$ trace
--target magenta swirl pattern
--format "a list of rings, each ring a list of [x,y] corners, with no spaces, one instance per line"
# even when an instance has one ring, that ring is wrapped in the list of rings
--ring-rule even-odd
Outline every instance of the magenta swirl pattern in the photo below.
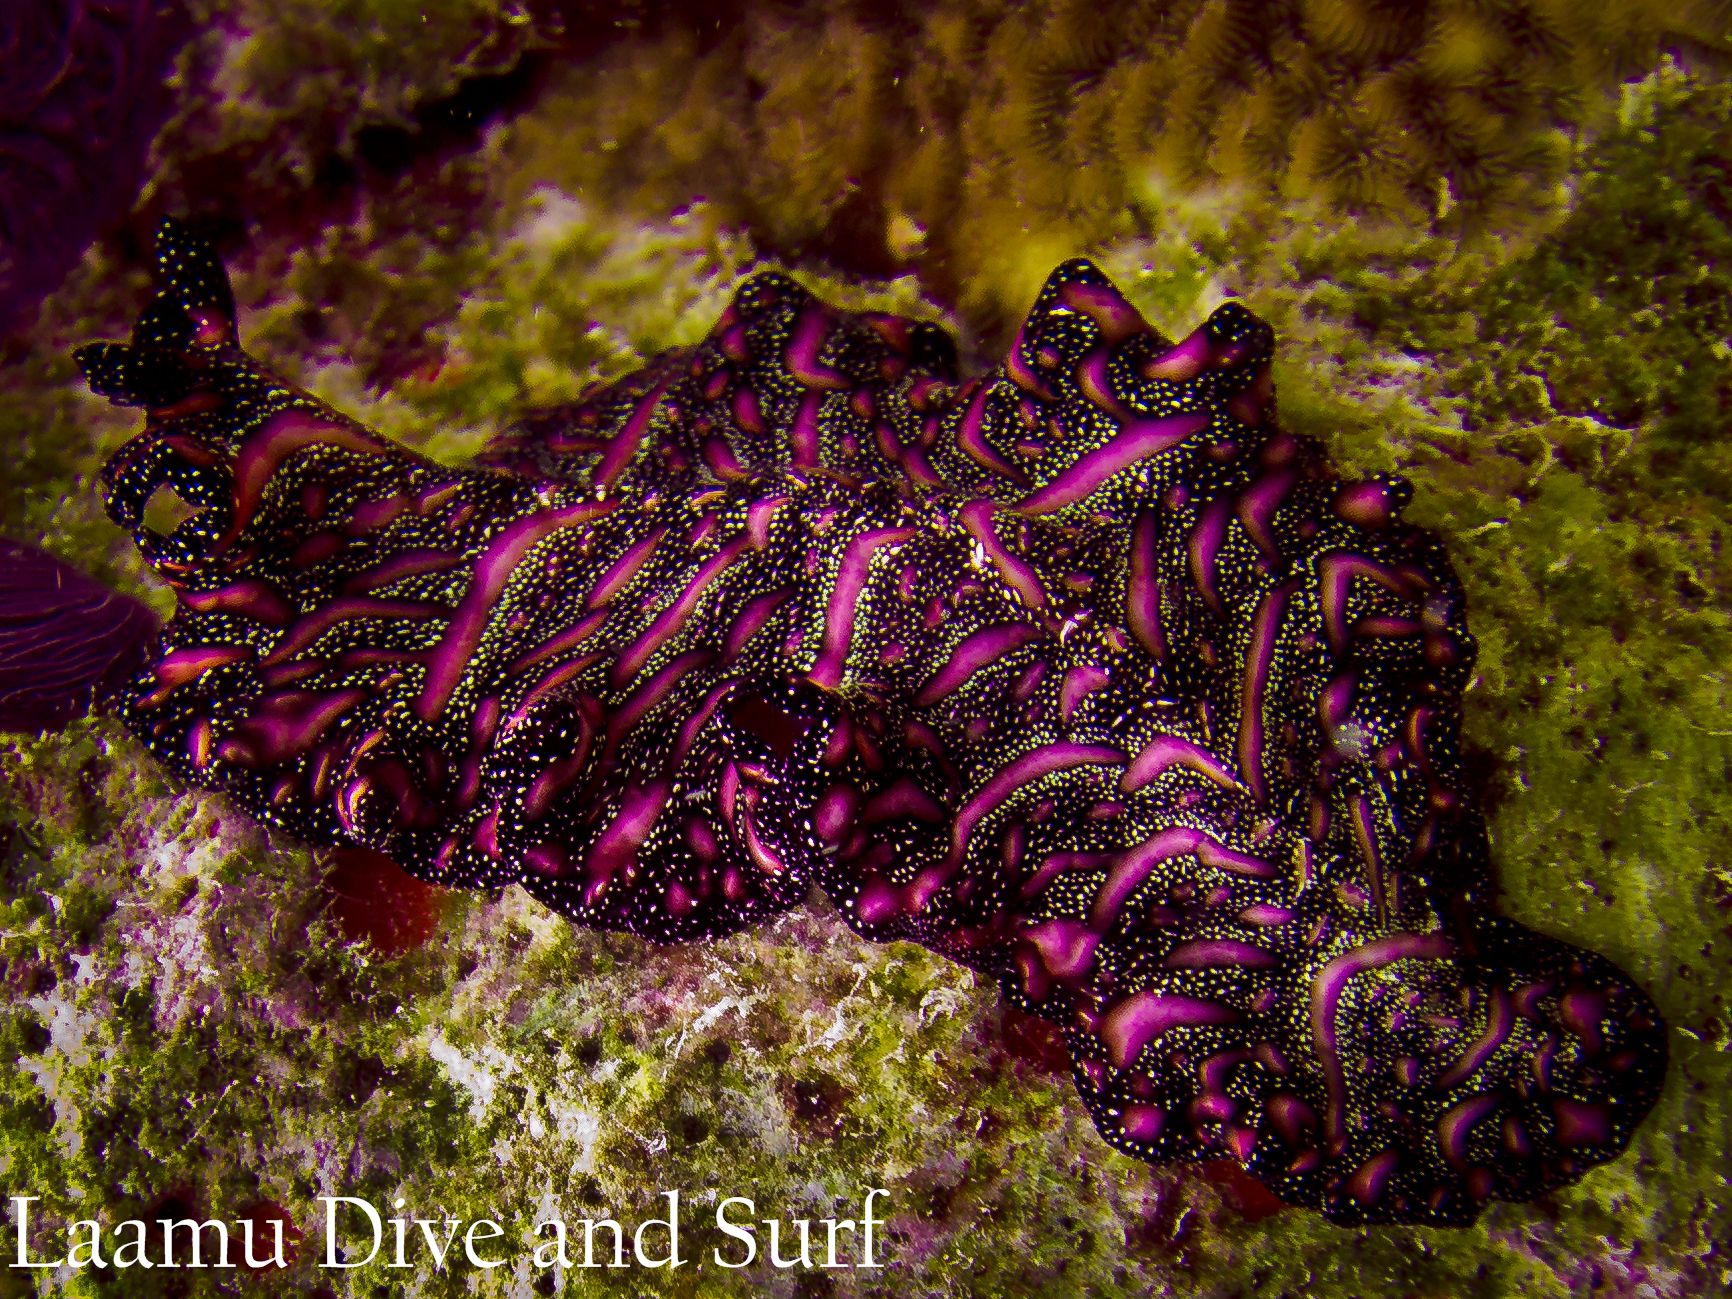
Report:
[[[725,934],[799,904],[817,882],[864,937],[917,941],[992,978],[1014,1004],[1063,1028],[1080,1094],[1108,1143],[1147,1162],[1233,1158],[1280,1196],[1344,1222],[1467,1224],[1487,1200],[1532,1198],[1617,1155],[1656,1099],[1666,1067],[1665,1026],[1647,996],[1609,962],[1496,915],[1484,823],[1462,791],[1456,734],[1474,652],[1457,579],[1437,538],[1401,520],[1409,489],[1397,479],[1345,482],[1274,418],[1270,328],[1232,301],[1176,345],[1158,336],[1090,262],[1056,269],[1000,367],[961,382],[948,336],[928,323],[830,308],[778,273],[750,278],[704,342],[510,430],[464,470],[422,460],[271,376],[239,349],[228,279],[210,249],[165,221],[159,247],[162,288],[127,344],[93,344],[77,354],[93,390],[146,411],[146,429],[106,466],[109,508],[180,597],[159,649],[121,698],[127,724],[177,773],[310,840],[377,847],[419,877],[460,888],[517,884],[575,922],[677,943]],[[146,503],[165,485],[197,512],[165,536],[143,524]]]

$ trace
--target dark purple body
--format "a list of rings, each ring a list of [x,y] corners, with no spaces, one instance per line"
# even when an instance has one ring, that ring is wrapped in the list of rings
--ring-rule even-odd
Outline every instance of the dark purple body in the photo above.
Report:
[[[1003,366],[959,383],[947,337],[928,324],[830,309],[778,274],[750,279],[702,346],[669,354],[579,404],[520,425],[463,471],[426,463],[279,382],[238,349],[226,279],[211,253],[170,223],[161,236],[165,288],[127,345],[80,351],[94,389],[148,410],[147,430],[109,464],[110,508],[181,597],[159,654],[124,692],[126,721],[177,772],[310,839],[377,847],[423,878],[461,887],[516,883],[575,921],[674,942],[727,933],[799,903],[816,881],[867,938],[918,941],[997,980],[1007,998],[1064,1028],[1079,1090],[1109,1143],[1149,1161],[1234,1158],[1282,1197],[1347,1221],[1465,1224],[1488,1198],[1530,1198],[1617,1154],[1658,1095],[1666,1031],[1649,1000],[1610,963],[1495,916],[1483,821],[1464,798],[1456,753],[1460,695],[1473,662],[1460,589],[1437,538],[1401,522],[1403,483],[1344,483],[1273,419],[1269,328],[1231,302],[1176,346],[1157,336],[1090,263],[1054,271]],[[166,484],[198,512],[165,538],[142,526],[144,504]]]

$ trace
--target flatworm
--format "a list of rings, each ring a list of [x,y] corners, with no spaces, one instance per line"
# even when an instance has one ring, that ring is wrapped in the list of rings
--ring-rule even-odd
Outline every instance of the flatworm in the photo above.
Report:
[[[829,308],[778,273],[746,281],[706,341],[508,431],[464,470],[422,460],[268,374],[239,348],[228,279],[210,248],[167,221],[158,236],[162,288],[126,345],[92,344],[77,355],[93,390],[147,411],[146,429],[105,467],[109,510],[179,596],[180,609],[119,701],[128,725],[177,773],[308,839],[384,851],[416,877],[459,888],[516,884],[575,922],[677,943],[725,934],[799,904],[816,882],[865,938],[914,940],[991,977],[1018,1008],[1061,1027],[1079,1092],[1108,1143],[1148,1162],[1233,1159],[1282,1198],[1345,1222],[1468,1224],[1487,1200],[1532,1198],[1615,1156],[1656,1099],[1666,1066],[1665,1027],[1649,998],[1609,962],[1495,915],[1485,827],[1459,775],[1460,700],[1474,657],[1460,586],[1437,538],[1400,520],[1410,490],[1393,477],[1346,483],[1274,418],[1270,328],[1231,301],[1178,344],[1157,335],[1091,263],[1071,260],[1053,272],[1002,366],[962,383],[948,336],[927,323]],[[166,536],[144,526],[145,505],[165,487],[195,512]]]

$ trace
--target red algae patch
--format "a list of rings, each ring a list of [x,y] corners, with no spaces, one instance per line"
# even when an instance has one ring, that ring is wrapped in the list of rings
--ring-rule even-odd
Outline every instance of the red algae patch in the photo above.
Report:
[[[1236,1159],[1221,1159],[1202,1164],[1204,1178],[1220,1192],[1225,1203],[1247,1222],[1259,1222],[1272,1216],[1288,1206],[1283,1200],[1249,1173]]]
[[[426,942],[436,929],[443,914],[446,891],[407,874],[389,857],[372,849],[345,846],[334,849],[327,860],[327,872],[322,883],[333,894],[330,909],[347,941],[370,943],[381,955],[394,956],[414,950]]]
[[[277,1272],[279,1222],[281,1234],[281,1261],[291,1268],[297,1260],[304,1233],[297,1227],[288,1209],[273,1200],[263,1199],[249,1206],[237,1215],[236,1226],[242,1233],[250,1229],[252,1239],[256,1244],[252,1253],[242,1252],[240,1256],[241,1265],[248,1273]]]
[[[1069,1051],[1064,1042],[1062,1030],[1048,1020],[1026,1013],[1007,1003],[1003,1006],[1002,1041],[1006,1052],[1043,1072],[1057,1075],[1068,1074],[1071,1068]]]

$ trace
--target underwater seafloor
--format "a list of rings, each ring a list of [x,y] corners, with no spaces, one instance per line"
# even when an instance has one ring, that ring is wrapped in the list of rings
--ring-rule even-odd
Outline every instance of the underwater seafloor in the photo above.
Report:
[[[1663,38],[1549,84],[1575,116],[1460,109],[1502,152],[1472,176],[1424,156],[1347,176],[1312,153],[1274,181],[1228,150],[1209,184],[1123,121],[1125,103],[1177,93],[1168,32],[1138,29],[1083,39],[1076,6],[588,5],[207,0],[193,4],[137,199],[66,192],[96,237],[44,299],[21,306],[0,349],[0,527],[170,611],[101,505],[96,468],[138,425],[82,388],[69,348],[124,335],[149,292],[149,230],[168,211],[215,236],[233,275],[248,348],[340,409],[441,459],[462,459],[507,421],[702,335],[748,268],[782,264],[831,300],[934,318],[958,329],[976,364],[1000,351],[1047,270],[1068,255],[1094,255],[1156,326],[1176,338],[1232,293],[1276,326],[1279,416],[1327,445],[1345,473],[1401,472],[1415,485],[1408,518],[1441,531],[1467,590],[1480,653],[1464,722],[1509,916],[1612,958],[1652,993],[1673,1029],[1666,1092],[1625,1155],[1539,1203],[1491,1205],[1471,1229],[1340,1228],[1303,1209],[1272,1209],[1226,1167],[1150,1168],[1108,1149],[1075,1098],[1061,1052],[966,972],[919,948],[862,943],[823,902],[722,942],[667,948],[574,928],[519,893],[435,895],[264,832],[216,795],[177,785],[108,719],[0,742],[0,1180],[48,1241],[73,1219],[290,1215],[305,1233],[286,1275],[0,1271],[0,1294],[797,1294],[1693,1297],[1732,1288],[1729,967],[1732,926],[1732,93],[1706,60],[1662,61]],[[322,1194],[405,1202],[414,1217],[500,1220],[519,1252],[509,1266],[390,1269],[322,1270]],[[884,1188],[883,1270],[717,1269],[714,1203],[748,1195],[767,1219],[855,1217],[867,1187]],[[552,1274],[531,1267],[532,1227],[544,1217],[659,1218],[667,1189],[681,1191],[683,1268]],[[1451,55],[1517,78],[1492,35]],[[1524,7],[1434,4],[1447,17]],[[96,23],[127,7],[66,5]]]

